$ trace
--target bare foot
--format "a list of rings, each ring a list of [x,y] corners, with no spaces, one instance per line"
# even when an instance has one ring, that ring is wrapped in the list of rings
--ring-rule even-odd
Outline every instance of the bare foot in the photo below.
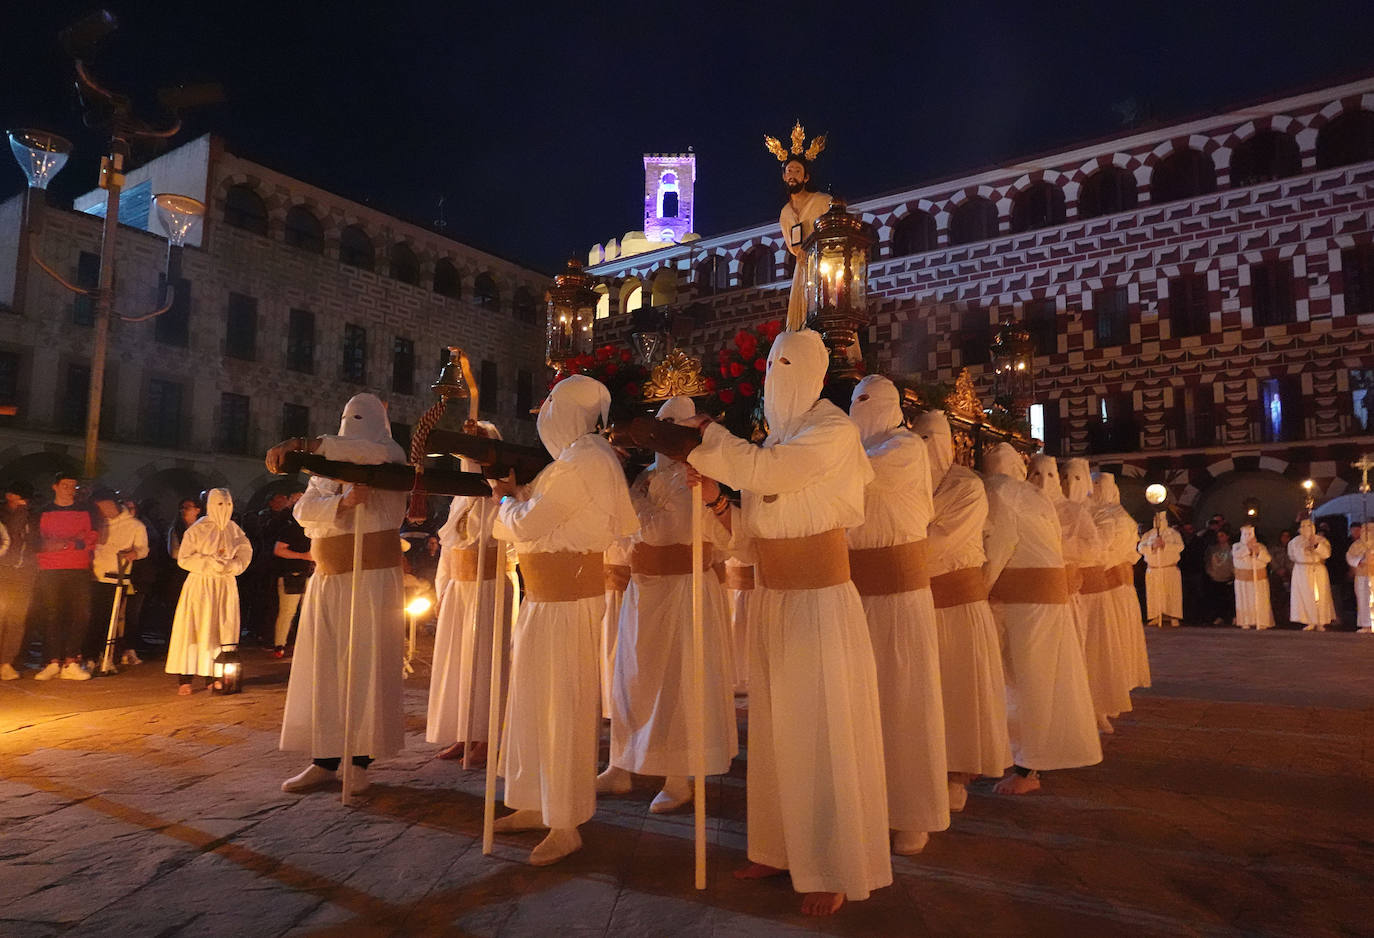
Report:
[[[193,690],[191,684],[180,684],[177,691],[178,695],[187,696],[192,694]]]
[[[745,866],[734,871],[733,877],[740,880],[751,880],[768,878],[784,874],[787,870],[758,863],[750,863]]]
[[[1109,717],[1104,714],[1098,714],[1096,717],[1098,731],[1101,734],[1107,735],[1114,734],[1114,729]]]
[[[815,892],[804,894],[801,910],[803,915],[816,916],[828,916],[837,913],[844,903],[844,893]]]
[[[1039,790],[1041,786],[1037,776],[1023,776],[1013,771],[995,786],[994,791],[999,794],[1010,795],[1020,795],[1029,794]]]
[[[480,768],[485,766],[487,754],[487,743],[482,741],[473,741],[464,761],[467,766],[473,768]]]
[[[438,753],[437,758],[443,760],[457,760],[463,758],[465,743],[460,740]]]

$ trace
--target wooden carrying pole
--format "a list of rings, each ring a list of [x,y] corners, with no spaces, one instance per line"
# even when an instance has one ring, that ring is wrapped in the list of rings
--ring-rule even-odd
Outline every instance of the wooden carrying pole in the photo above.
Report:
[[[485,548],[486,536],[489,530],[483,508],[483,500],[479,499],[474,502],[473,508],[478,514],[477,524],[478,530],[476,541],[477,557],[472,610],[468,627],[468,634],[472,636],[473,660],[477,655],[477,635],[479,635],[481,594],[485,573],[486,552]],[[476,679],[469,681],[465,725],[463,729],[465,742],[462,766],[466,771],[472,768],[473,714],[473,705],[476,689]]]
[[[347,637],[346,668],[343,682],[344,696],[344,720],[342,753],[340,763],[342,782],[341,803],[346,806],[350,805],[352,796],[351,773],[353,733],[352,689],[355,655],[354,651],[355,631],[359,600],[358,578],[362,570],[364,504],[359,504],[354,508],[353,527],[353,552],[350,589],[349,619]]]
[[[483,855],[490,855],[493,851],[497,769],[500,752],[500,732],[502,720],[501,696],[503,681],[505,630],[505,594],[508,577],[506,568],[505,545],[501,540],[495,542],[498,572],[494,582],[494,615],[492,639],[488,736],[483,825]]]
[[[703,529],[702,520],[703,502],[701,484],[690,486],[691,497],[692,577],[691,591],[692,615],[692,692],[689,713],[689,757],[693,778],[695,865],[695,889],[706,889],[706,868],[705,725],[705,678],[703,632]]]

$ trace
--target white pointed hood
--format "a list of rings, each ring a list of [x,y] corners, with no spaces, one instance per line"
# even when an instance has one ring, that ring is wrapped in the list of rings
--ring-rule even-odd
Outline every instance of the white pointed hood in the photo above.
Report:
[[[947,416],[941,411],[932,410],[920,415],[914,422],[913,429],[926,441],[928,452],[928,460],[932,475],[932,486],[937,489],[953,464],[954,450],[952,435]]]
[[[1167,517],[1167,513],[1163,511],[1159,511],[1154,514],[1153,525],[1155,531],[1162,532],[1169,527]]]
[[[1003,476],[1022,481],[1026,480],[1026,466],[1020,454],[1008,443],[1003,442],[998,444],[988,451],[984,459],[984,474],[991,476]]]
[[[345,405],[337,437],[324,436],[321,452],[326,458],[366,465],[394,462],[407,462],[407,454],[392,437],[386,407],[375,394],[363,393],[352,397]]]
[[[1093,476],[1093,494],[1096,501],[1102,505],[1121,505],[1120,493],[1114,474],[1109,472],[1099,472]]]
[[[684,396],[675,396],[664,402],[659,409],[656,415],[657,419],[682,424],[696,415],[696,404],[691,398]],[[669,457],[661,453],[656,453],[653,464],[653,468],[660,468],[676,462]]]
[[[1254,525],[1241,526],[1239,544],[1247,548],[1254,546],[1257,542]]]
[[[610,393],[599,381],[584,375],[572,375],[558,382],[550,392],[540,409],[537,419],[537,429],[539,437],[549,454],[556,459],[578,438],[595,430],[599,419],[603,424],[609,417]]]
[[[233,500],[231,492],[224,488],[214,488],[206,493],[206,513],[192,525],[210,533],[205,539],[205,548],[208,552],[219,553],[232,553],[234,546],[234,538],[230,528],[236,526],[232,520],[233,508]]]
[[[1052,456],[1041,454],[1032,457],[1026,477],[1027,481],[1039,488],[1054,502],[1065,500],[1056,460]]]
[[[1093,490],[1092,478],[1088,460],[1081,458],[1066,459],[1063,469],[1063,476],[1064,492],[1069,501],[1076,502],[1087,502],[1091,498]]]
[[[1301,521],[1299,527],[1299,535],[1305,537],[1315,537],[1317,532],[1313,521],[1309,518]]]
[[[771,438],[782,439],[790,437],[803,417],[810,411],[819,398],[828,364],[829,354],[819,333],[810,330],[781,333],[770,348],[764,385],[764,409]]]
[[[886,438],[904,423],[900,393],[892,381],[882,375],[869,375],[859,381],[852,394],[849,415],[860,431],[863,444],[867,447]]]

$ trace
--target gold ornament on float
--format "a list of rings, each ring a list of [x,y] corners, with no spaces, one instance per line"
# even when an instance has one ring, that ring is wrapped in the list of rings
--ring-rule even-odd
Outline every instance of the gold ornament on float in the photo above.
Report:
[[[826,146],[826,134],[818,135],[812,139],[810,145],[806,146],[805,130],[799,119],[794,125],[790,137],[791,146],[790,150],[777,138],[765,134],[764,141],[765,146],[779,162],[785,162],[793,156],[802,156],[808,162],[812,161],[822,153]]]
[[[971,374],[967,368],[963,368],[957,377],[954,389],[944,402],[944,408],[950,414],[977,422],[982,420],[984,416],[982,403],[977,393]]]
[[[677,396],[698,397],[710,392],[701,371],[701,362],[687,355],[679,349],[674,349],[662,360],[654,365],[650,376],[644,385],[643,396],[645,401],[662,401]]]

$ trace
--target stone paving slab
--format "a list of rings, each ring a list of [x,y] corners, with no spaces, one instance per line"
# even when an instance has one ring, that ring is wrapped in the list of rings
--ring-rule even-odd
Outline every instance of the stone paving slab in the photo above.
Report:
[[[916,858],[894,858],[895,884],[828,920],[805,919],[786,878],[744,883],[729,875],[744,859],[744,758],[708,785],[712,847],[707,891],[692,889],[691,816],[649,816],[656,779],[642,779],[628,796],[604,799],[583,833],[585,849],[552,869],[534,869],[523,862],[539,834],[502,836],[490,858],[480,851],[482,775],[433,758],[439,747],[423,742],[426,671],[406,681],[408,750],[373,767],[373,788],[350,810],[339,805],[337,789],[290,797],[277,788],[304,760],[275,749],[288,664],[249,652],[249,690],[237,697],[175,696],[175,680],[150,663],[94,682],[0,683],[0,936],[187,936],[624,935],[760,936],[779,935],[1206,935],[1336,936],[1374,933],[1374,639],[1358,635],[1183,629],[1148,634],[1155,679],[1106,741],[1103,765],[1048,776],[1043,793],[1022,799],[995,796],[988,781],[975,784],[967,809]]]

